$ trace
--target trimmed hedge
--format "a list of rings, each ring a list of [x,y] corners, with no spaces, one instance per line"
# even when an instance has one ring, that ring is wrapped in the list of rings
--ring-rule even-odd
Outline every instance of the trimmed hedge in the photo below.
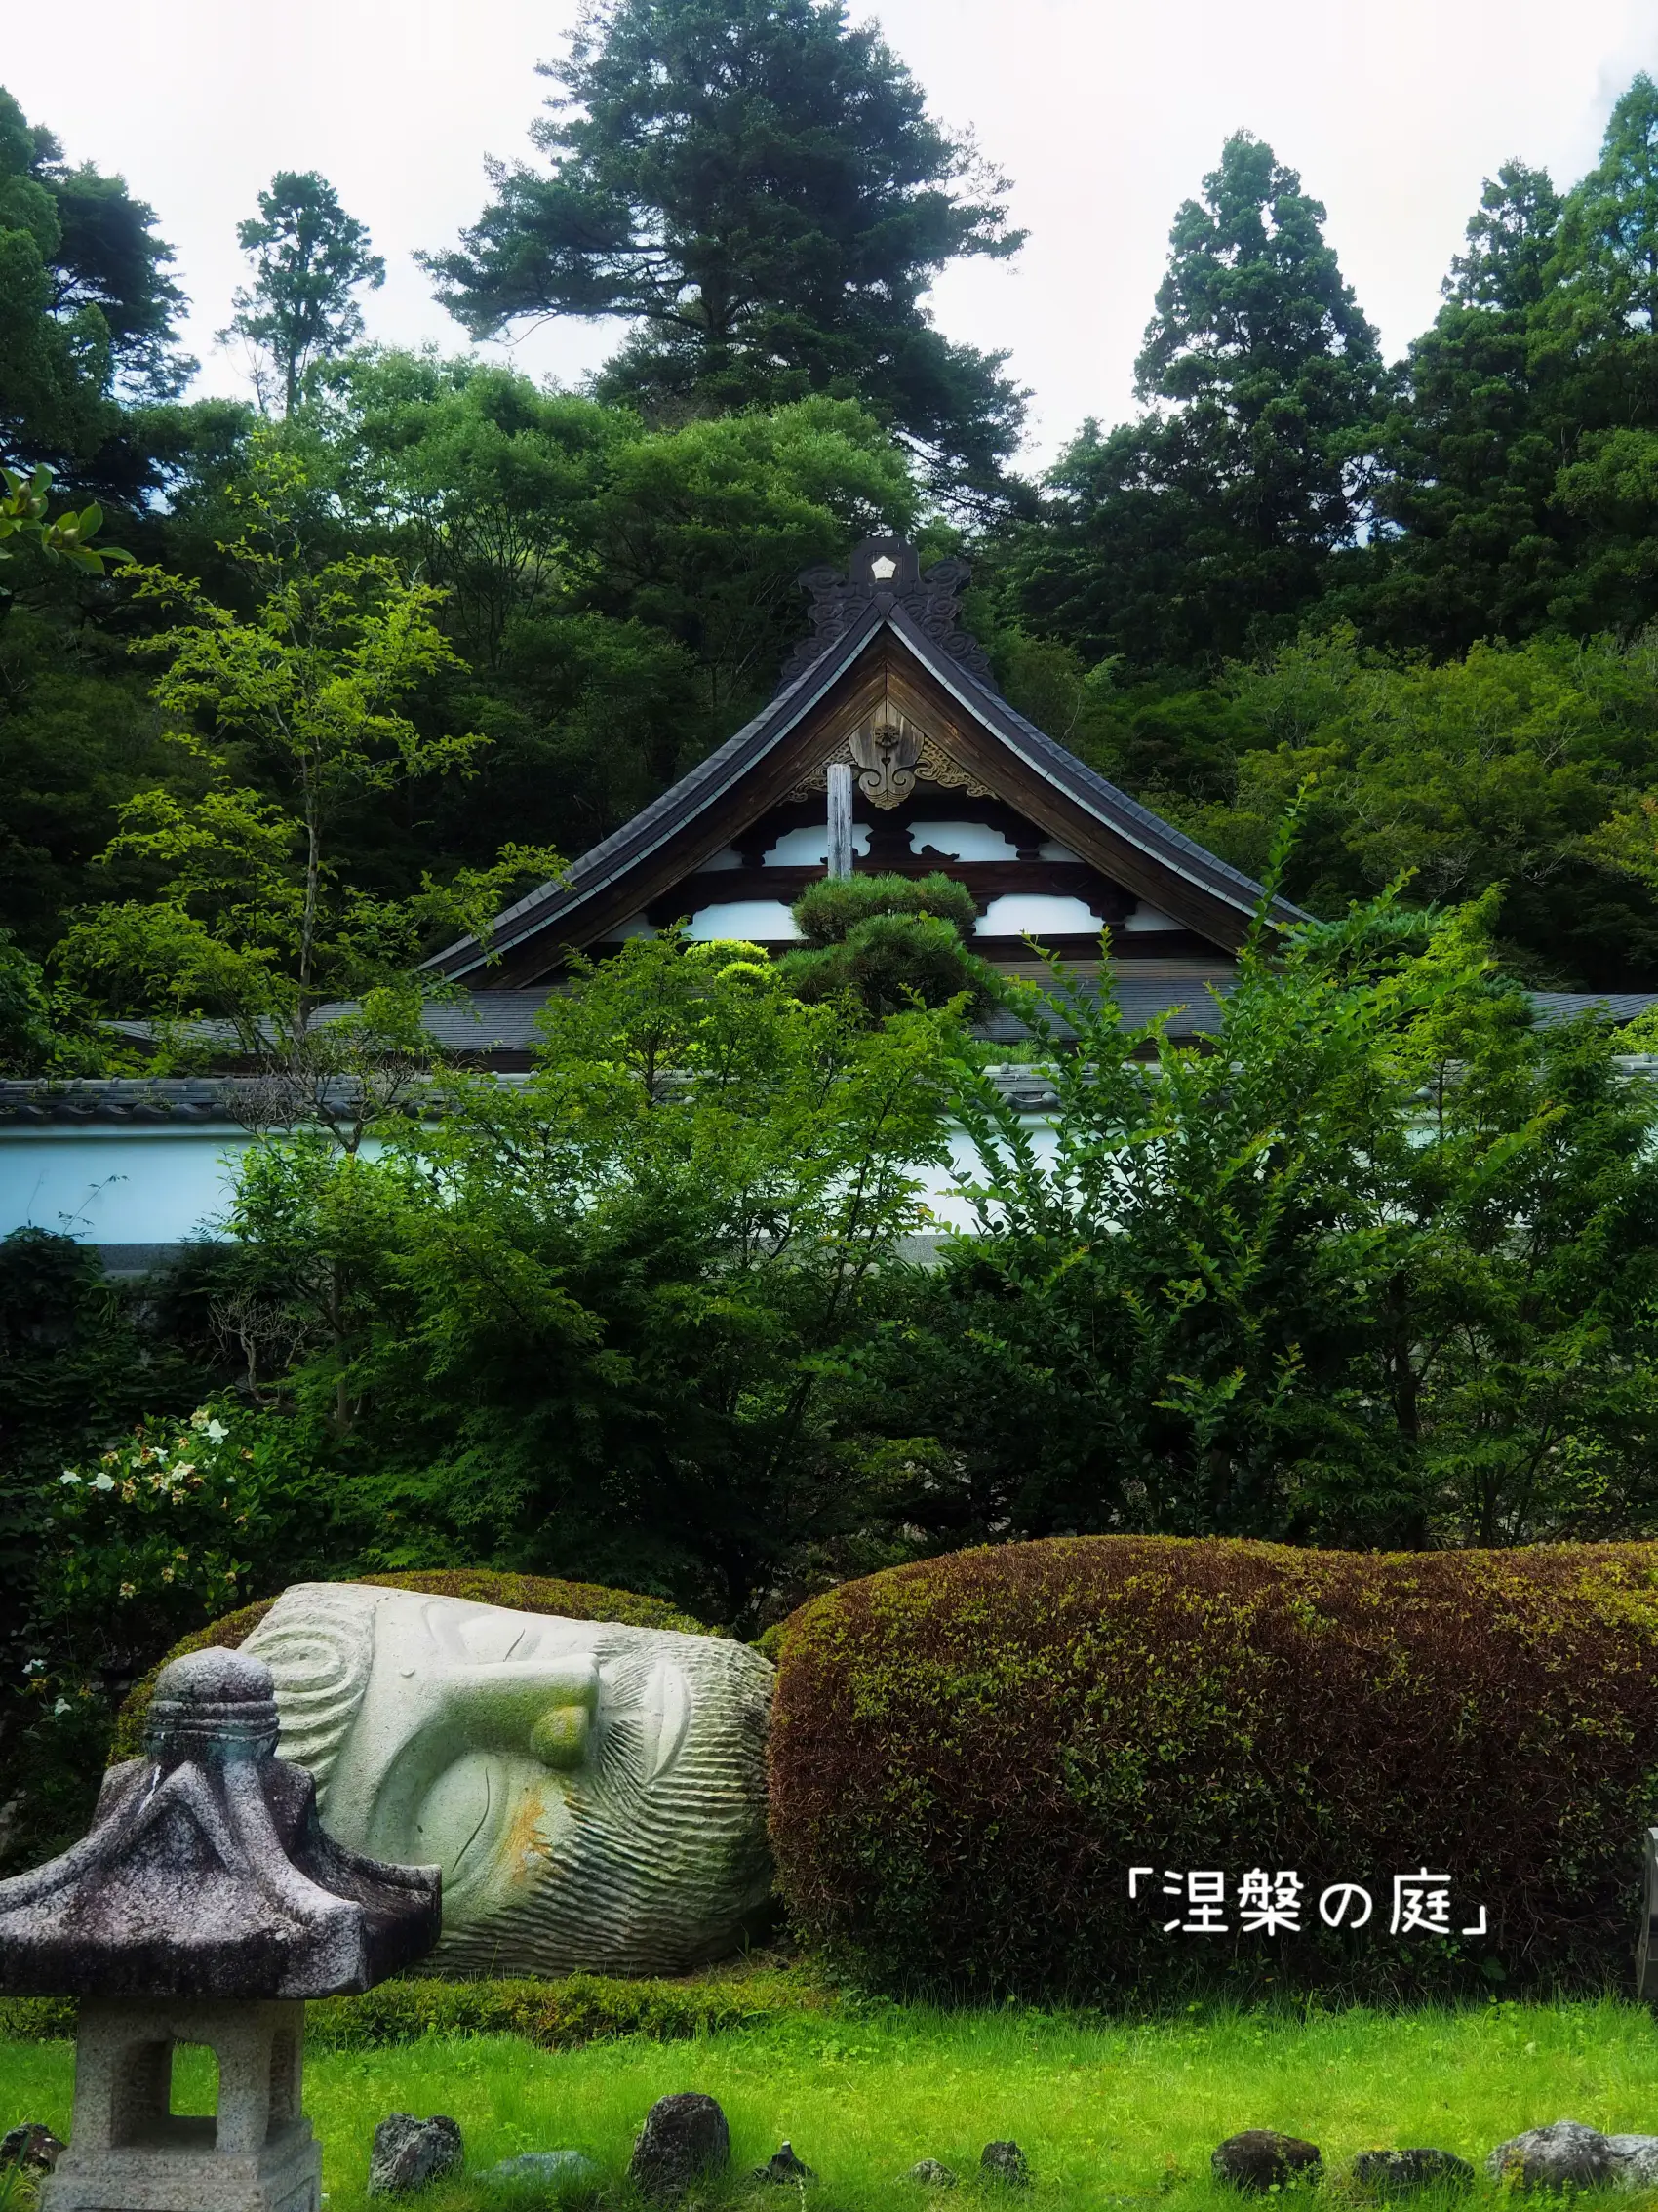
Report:
[[[1162,1997],[1209,1986],[1323,1986],[1381,1998],[1475,1982],[1630,1984],[1638,1917],[1642,1829],[1658,1806],[1658,1544],[1393,1556],[1324,1553],[1243,1541],[1071,1538],[956,1554],[843,1585],[793,1615],[783,1644],[771,1737],[771,1828],[781,1888],[800,1935],[868,1981],[900,1991],[1089,2001]],[[1302,1934],[1164,1934],[1182,1904],[1162,1894],[1164,1870],[1227,1873],[1226,1924],[1238,1930],[1237,1877],[1256,1868],[1303,1876]],[[1391,1938],[1392,1876],[1427,1869],[1451,1875],[1454,1926],[1487,1916],[1487,1939]],[[1323,1927],[1316,1901],[1338,1880],[1368,1887],[1376,1912],[1362,1934]],[[1129,1901],[1128,1868],[1155,1869]]]
[[[666,2041],[767,2025],[786,2015],[833,2009],[833,1996],[792,1973],[771,1971],[729,1978],[634,1981],[579,1974],[552,1982],[528,1978],[451,1983],[430,1979],[389,1981],[361,1995],[311,2001],[306,2011],[307,2049],[351,2050],[401,2044],[429,2035],[514,2034],[545,2047],[568,2048],[632,2034]],[[72,2037],[78,2009],[74,1999],[0,1998],[0,2040],[40,2041]]]
[[[410,1590],[508,1607],[515,1610],[711,1636],[722,1633],[655,1599],[597,1585],[479,1569],[455,1569],[348,1578],[372,1586]],[[138,1756],[142,1751],[144,1723],[157,1676],[174,1658],[214,1645],[237,1649],[278,1600],[276,1595],[234,1610],[180,1640],[136,1684],[117,1714],[109,1751],[110,1765]]]

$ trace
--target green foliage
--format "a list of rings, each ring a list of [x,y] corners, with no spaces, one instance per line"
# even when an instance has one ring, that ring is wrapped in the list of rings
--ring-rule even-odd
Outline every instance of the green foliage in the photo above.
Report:
[[[1325,588],[1332,555],[1353,542],[1360,514],[1351,469],[1374,412],[1382,374],[1376,339],[1322,233],[1325,211],[1265,145],[1242,132],[1228,140],[1199,201],[1183,204],[1171,229],[1169,261],[1135,372],[1139,397],[1166,405],[1104,436],[1091,421],[1050,474],[1056,496],[1040,522],[1027,527],[1014,553],[1011,579],[1018,606],[1035,625],[1076,644],[1090,660],[1118,652],[1137,667],[1203,666],[1283,637]]]
[[[119,1012],[223,1017],[244,1056],[302,1062],[312,1050],[311,1016],[328,998],[372,994],[362,1019],[392,1050],[418,1048],[389,993],[412,963],[432,917],[480,926],[513,879],[548,872],[555,856],[509,847],[493,871],[441,890],[428,877],[423,901],[381,900],[339,877],[332,843],[343,809],[419,777],[465,770],[482,737],[427,737],[402,708],[409,694],[454,659],[435,621],[436,588],[406,581],[390,558],[361,554],[317,566],[307,558],[298,524],[304,474],[273,444],[258,449],[237,540],[228,548],[256,601],[252,618],[242,617],[191,584],[152,568],[138,572],[138,597],[183,611],[185,620],[143,643],[169,664],[153,690],[173,743],[204,764],[213,781],[193,799],[157,787],[126,800],[105,860],[139,859],[163,879],[154,896],[87,908],[74,920],[60,952],[66,971]],[[278,796],[230,780],[252,765]]]
[[[555,1980],[500,1980],[456,1984],[431,1980],[387,1982],[361,1997],[327,2000],[307,2014],[307,2041],[320,2049],[358,2050],[410,2042],[428,2035],[512,2034],[542,2048],[571,2049],[630,2035],[667,2042],[757,2030],[803,2011],[815,2014],[826,2007],[823,1995],[781,1975],[696,1981],[638,1981],[584,1974]]]
[[[799,1933],[864,1979],[912,1993],[1119,2002],[1186,1981],[1252,1988],[1320,1985],[1356,1996],[1488,1983],[1487,1960],[1515,1987],[1624,1975],[1639,1893],[1638,1837],[1652,1802],[1658,1554],[1650,1545],[1394,1557],[1140,1538],[1081,1538],[956,1554],[843,1586],[799,1613],[785,1638],[771,1734],[771,1816],[780,1885]],[[1204,1947],[1166,1933],[1157,1870],[1223,1869],[1233,1876],[1262,1865],[1297,1871],[1304,1884],[1301,1932],[1215,1937]],[[1391,1936],[1392,1875],[1424,1867],[1449,1873],[1454,1906],[1486,1908],[1485,1939]],[[1363,1883],[1381,1910],[1362,1934],[1328,1929],[1316,1901],[1335,1881]],[[1126,1868],[1154,1868],[1131,1899]]]
[[[50,130],[29,124],[15,99],[0,89],[0,448],[67,471],[76,482],[135,489],[132,454],[124,453],[120,399],[157,401],[173,397],[196,366],[174,351],[175,323],[184,297],[166,272],[172,250],[155,236],[153,210],[131,197],[124,182],[86,165],[70,169]]]
[[[1525,636],[1543,625],[1571,559],[1566,517],[1552,505],[1559,461],[1559,439],[1547,417],[1546,381],[1529,332],[1546,293],[1561,205],[1547,174],[1513,161],[1484,184],[1480,208],[1467,226],[1469,253],[1456,258],[1444,286],[1446,301],[1430,330],[1414,341],[1379,441],[1375,505],[1383,526],[1379,555],[1338,601],[1376,637],[1443,653],[1463,652],[1483,635]]]
[[[924,877],[857,874],[842,879],[825,879],[808,887],[791,910],[809,945],[816,950],[845,941],[857,925],[875,916],[928,916],[945,921],[964,933],[971,932],[978,912],[971,893],[956,880],[939,872]]]
[[[941,1058],[954,1032],[943,1017],[911,1012],[873,1032],[833,1006],[805,1007],[752,947],[641,940],[548,1001],[536,1072],[523,1086],[455,1083],[442,1121],[387,1126],[379,1157],[341,1158],[320,1140],[264,1144],[251,1157],[233,1216],[249,1284],[294,1319],[303,1353],[290,1388],[341,1480],[335,1542],[385,1570],[486,1559],[501,1567],[577,1571],[677,1595],[730,1622],[754,1616],[833,1560],[905,1556],[892,1518],[902,1453],[871,1430],[849,1364],[882,1312],[895,1244],[923,1222],[914,1170],[941,1146]]]
[[[1651,1465],[1658,1300],[1658,1192],[1652,1086],[1620,1071],[1616,1034],[1591,1020],[1537,1030],[1523,996],[1495,980],[1477,908],[1429,923],[1383,902],[1248,952],[1210,1050],[1171,1045],[1158,1027],[1125,1035],[1106,984],[1009,995],[1040,1042],[1061,1015],[1076,1042],[1052,1061],[1054,1155],[984,1077],[963,1077],[954,1107],[978,1148],[976,1235],[955,1247],[928,1308],[880,1370],[895,1427],[934,1436],[955,1464],[964,1529],[1030,1534],[1121,1528],[1359,1544],[1496,1544],[1649,1533],[1658,1523]]]
[[[792,910],[810,950],[786,955],[779,965],[788,987],[807,1004],[838,1000],[861,1007],[867,1018],[878,1021],[917,1006],[975,1011],[989,1002],[994,986],[992,974],[962,941],[975,924],[977,909],[971,894],[954,879],[937,873],[919,879],[887,874],[824,880],[808,887]]]
[[[933,328],[921,300],[935,272],[964,256],[1008,256],[1022,240],[1005,227],[1004,183],[926,115],[922,92],[872,27],[850,27],[840,0],[621,0],[585,20],[562,60],[541,65],[558,89],[533,135],[552,170],[499,166],[491,173],[497,194],[456,250],[425,257],[442,297],[474,336],[495,336],[515,322],[551,313],[623,319],[637,328],[600,385],[662,421],[797,400],[816,391],[860,400],[907,436],[945,486],[992,484],[1017,441],[1023,399],[1000,373],[1003,357],[949,343]]]
[[[284,1549],[296,1553],[295,1523],[306,1518],[303,1482],[280,1428],[226,1400],[180,1418],[147,1418],[98,1455],[50,1478],[42,1505],[31,1617],[31,1691],[45,1701],[93,1696],[99,1677],[118,1673],[135,1653],[152,1652],[248,1588],[254,1575],[267,1575]]]
[[[913,1007],[946,1007],[970,1015],[990,1001],[994,987],[991,971],[968,952],[952,922],[936,916],[883,912],[853,925],[843,940],[818,953],[797,953],[786,956],[780,966],[790,988],[808,1004],[843,998],[861,1007],[869,1019],[881,1020]]]
[[[184,1280],[151,1283],[142,1295],[105,1280],[96,1254],[65,1237],[24,1228],[0,1241],[0,1755],[11,1809],[3,1856],[13,1866],[25,1865],[69,1841],[83,1828],[108,1719],[108,1693],[133,1666],[146,1662],[145,1634],[173,1634],[167,1603],[153,1622],[144,1608],[124,1604],[89,1619],[56,1610],[50,1592],[65,1567],[92,1569],[55,1548],[63,1468],[117,1447],[151,1414],[185,1411],[219,1382],[203,1330],[194,1327]]]
[[[362,336],[364,324],[356,294],[365,286],[375,290],[384,283],[384,260],[371,251],[367,227],[343,210],[332,185],[315,171],[278,172],[258,197],[258,215],[238,224],[238,240],[254,266],[253,283],[233,296],[233,322],[218,335],[221,344],[239,336],[250,350],[260,406],[268,414],[279,394],[283,417],[292,416],[319,365],[341,354]]]
[[[52,472],[42,463],[26,478],[9,468],[0,469],[4,493],[0,497],[0,546],[15,536],[33,546],[49,560],[61,561],[88,573],[102,575],[106,564],[126,566],[132,557],[121,550],[93,543],[103,522],[102,510],[96,504],[47,520]],[[12,554],[0,550],[0,559],[11,560]]]
[[[1230,670],[1214,712],[1179,726],[1199,789],[1163,802],[1182,826],[1238,865],[1257,874],[1266,866],[1276,824],[1303,782],[1315,780],[1286,880],[1291,895],[1330,916],[1407,872],[1412,895],[1460,900],[1501,889],[1497,924],[1510,971],[1553,987],[1638,989],[1650,980],[1658,948],[1651,890],[1618,823],[1641,820],[1641,799],[1658,781],[1658,665],[1651,643],[1537,639],[1516,649],[1484,644],[1444,664],[1367,652],[1342,627],[1284,649],[1261,667]],[[1157,773],[1168,756],[1138,755]],[[1216,731],[1233,760],[1213,748]]]

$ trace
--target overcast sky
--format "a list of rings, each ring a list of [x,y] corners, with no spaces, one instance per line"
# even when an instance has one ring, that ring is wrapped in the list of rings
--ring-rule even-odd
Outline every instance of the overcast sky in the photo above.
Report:
[[[972,127],[984,153],[1012,178],[1012,216],[1031,241],[1012,264],[967,264],[945,275],[933,301],[950,336],[1009,353],[1032,396],[1030,459],[1045,459],[1089,414],[1116,420],[1131,411],[1131,367],[1163,265],[1170,217],[1238,127],[1266,138],[1328,209],[1328,236],[1391,355],[1433,318],[1441,279],[1485,177],[1516,153],[1570,183],[1593,162],[1609,106],[1638,68],[1658,72],[1657,0],[888,0],[873,12],[947,124]],[[59,13],[6,0],[0,81],[79,158],[118,172],[155,208],[194,308],[187,340],[203,362],[200,390],[245,391],[242,364],[213,344],[243,268],[233,231],[275,168],[322,170],[387,260],[387,284],[365,301],[371,336],[459,349],[463,334],[433,301],[411,252],[449,243],[483,204],[483,156],[519,157],[543,86],[533,64],[558,50],[578,0],[286,0],[280,11],[240,0],[79,0]],[[530,372],[573,380],[614,347],[618,326],[560,323],[523,339],[513,354]]]

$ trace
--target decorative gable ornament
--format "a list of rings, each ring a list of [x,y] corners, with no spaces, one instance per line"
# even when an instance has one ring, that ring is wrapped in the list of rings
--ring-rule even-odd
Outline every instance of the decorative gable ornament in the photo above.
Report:
[[[971,577],[970,564],[952,556],[922,572],[916,549],[895,535],[867,538],[851,555],[846,573],[826,564],[803,571],[798,580],[809,596],[809,614],[812,634],[800,644],[784,665],[781,683],[784,689],[858,624],[870,610],[886,614],[901,607],[929,640],[987,689],[996,690],[988,656],[975,639],[959,627],[962,595]]]

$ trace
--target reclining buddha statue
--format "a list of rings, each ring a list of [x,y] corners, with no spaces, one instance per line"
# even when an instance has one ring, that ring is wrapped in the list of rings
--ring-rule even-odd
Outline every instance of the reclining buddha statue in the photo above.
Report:
[[[325,1827],[345,1847],[384,1861],[442,1866],[443,1936],[428,1970],[454,1975],[676,1973],[730,1951],[770,1890],[764,1754],[773,1669],[747,1646],[714,1638],[533,1614],[444,1597],[353,1584],[300,1584],[288,1589],[242,1647],[272,1670],[280,1721],[279,1754],[313,1772]]]

